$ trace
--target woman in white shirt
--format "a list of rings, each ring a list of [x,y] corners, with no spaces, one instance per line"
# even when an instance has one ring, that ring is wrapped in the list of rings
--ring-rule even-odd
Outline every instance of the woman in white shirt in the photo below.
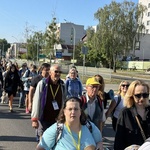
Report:
[[[115,95],[113,100],[112,100],[110,105],[106,113],[106,118],[108,118],[113,111],[112,118],[112,124],[114,132],[116,130],[116,126],[117,120],[119,116],[119,114],[122,108],[124,107],[123,104],[124,97],[127,91],[129,86],[129,82],[127,81],[122,81],[119,86],[118,90],[117,95]]]

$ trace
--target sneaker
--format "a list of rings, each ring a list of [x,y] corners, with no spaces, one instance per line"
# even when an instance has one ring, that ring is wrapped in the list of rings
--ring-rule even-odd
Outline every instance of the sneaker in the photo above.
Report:
[[[26,114],[29,114],[30,112],[27,107],[26,109]]]
[[[11,107],[9,111],[12,113],[13,111],[13,109]]]

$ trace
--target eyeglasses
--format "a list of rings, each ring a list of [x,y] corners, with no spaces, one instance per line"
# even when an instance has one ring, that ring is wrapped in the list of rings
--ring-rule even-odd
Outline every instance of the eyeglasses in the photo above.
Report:
[[[144,98],[148,98],[149,97],[149,93],[142,93],[140,94],[135,94],[134,96],[139,99],[142,97]]]
[[[125,87],[129,87],[129,84],[123,84],[120,86],[124,87],[127,86]]]
[[[81,110],[78,108],[64,108],[70,112],[73,110],[76,111]]]
[[[61,71],[56,70],[53,72],[61,74],[63,72]]]

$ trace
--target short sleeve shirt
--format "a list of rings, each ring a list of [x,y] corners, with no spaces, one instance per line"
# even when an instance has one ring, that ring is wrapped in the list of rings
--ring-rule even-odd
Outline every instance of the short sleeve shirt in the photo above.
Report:
[[[102,141],[102,137],[100,132],[98,128],[92,123],[91,122],[92,128],[92,134],[89,130],[86,125],[82,125],[81,130],[80,150],[84,150],[84,148],[90,145],[92,145],[96,146],[96,142],[97,143]],[[53,146],[55,144],[55,140],[57,127],[57,123],[55,123],[45,131],[42,137],[42,139],[39,144],[40,146],[46,150],[50,150]],[[76,149],[72,140],[70,133],[68,131],[67,127],[64,125],[61,137],[57,143],[55,149],[56,150],[76,150]],[[75,140],[77,144],[78,142],[78,134],[72,132],[73,137]]]
[[[43,78],[42,75],[39,75],[35,77],[31,80],[31,85],[30,86],[34,87],[36,90],[36,87],[39,81]]]
[[[123,98],[121,96],[121,101],[120,102],[116,108],[114,113],[114,117],[117,118],[119,117],[119,114],[122,108],[124,107],[123,102]],[[114,99],[117,105],[118,99],[118,95],[117,95],[113,97],[115,98]]]

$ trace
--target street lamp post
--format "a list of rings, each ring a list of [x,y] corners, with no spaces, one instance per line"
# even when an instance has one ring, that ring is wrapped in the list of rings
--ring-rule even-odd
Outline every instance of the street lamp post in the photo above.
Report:
[[[75,53],[75,44],[76,32],[75,28],[72,24],[73,31],[74,29],[73,33],[74,37],[73,48],[73,64],[74,66]]]
[[[38,63],[38,57],[39,53],[38,44],[38,40],[37,43],[37,65]]]

